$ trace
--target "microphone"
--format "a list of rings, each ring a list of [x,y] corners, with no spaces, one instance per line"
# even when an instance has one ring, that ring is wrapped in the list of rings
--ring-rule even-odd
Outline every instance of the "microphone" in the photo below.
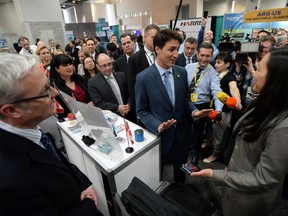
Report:
[[[215,110],[214,110],[209,114],[208,115],[208,116],[211,120],[216,122],[217,123],[218,123],[222,121],[222,116],[221,112],[219,112]]]
[[[233,97],[231,97],[227,94],[224,92],[218,92],[217,95],[218,99],[223,103],[227,105],[226,106],[232,109],[237,109],[237,99]]]

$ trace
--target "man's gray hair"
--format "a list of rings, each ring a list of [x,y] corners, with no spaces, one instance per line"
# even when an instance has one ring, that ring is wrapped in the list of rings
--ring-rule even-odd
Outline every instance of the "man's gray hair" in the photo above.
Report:
[[[31,68],[37,63],[39,63],[39,58],[30,54],[29,56],[16,54],[6,53],[0,53],[0,106],[11,102],[21,95],[23,89],[20,89],[20,88],[19,84],[24,77],[29,73]]]

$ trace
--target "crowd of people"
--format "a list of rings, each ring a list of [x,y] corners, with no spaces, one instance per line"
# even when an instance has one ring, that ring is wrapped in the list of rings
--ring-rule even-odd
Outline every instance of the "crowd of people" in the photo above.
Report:
[[[81,102],[114,112],[146,128],[161,138],[161,169],[168,162],[172,162],[174,173],[173,177],[175,182],[184,183],[186,174],[178,168],[183,164],[187,163],[188,153],[192,153],[192,177],[210,177],[218,185],[223,186],[223,207],[225,215],[268,215],[275,207],[281,197],[284,178],[288,171],[286,138],[288,133],[287,75],[288,61],[287,36],[275,37],[265,30],[259,32],[257,36],[260,46],[259,52],[253,56],[248,56],[245,62],[237,57],[240,45],[238,41],[230,52],[219,50],[212,42],[214,38],[213,32],[206,28],[206,19],[202,18],[198,38],[189,37],[184,39],[185,33],[181,30],[161,29],[155,24],[148,25],[143,32],[142,44],[134,36],[126,33],[121,35],[119,44],[116,35],[112,35],[105,48],[98,37],[71,40],[64,49],[53,39],[49,39],[48,46],[38,39],[35,45],[31,45],[27,37],[19,38],[17,51],[19,54],[1,54],[0,69],[0,124],[1,141],[0,150],[0,160],[8,163],[1,163],[1,169],[8,178],[0,178],[0,197],[7,201],[0,208],[0,212],[7,213],[15,198],[24,197],[17,192],[30,191],[21,203],[21,210],[29,214],[34,208],[38,211],[57,215],[72,212],[76,215],[89,215],[81,213],[84,207],[96,214],[97,196],[86,176],[62,157],[59,151],[57,161],[44,153],[45,145],[40,139],[42,135],[38,125],[42,120],[56,113],[57,93],[53,86]],[[35,168],[33,157],[39,153],[46,160],[70,171],[55,171],[40,164]],[[199,159],[208,164],[221,158],[226,170],[199,169]],[[45,186],[43,181],[31,178],[36,175],[58,183],[59,191],[50,190],[50,181]],[[207,144],[213,147],[210,155],[201,159],[201,150]],[[235,99],[235,104],[231,106],[219,97],[219,92]],[[62,201],[60,194],[62,190],[69,195],[69,200]],[[20,142],[25,144],[22,150],[16,144]],[[70,184],[74,191],[66,191]],[[17,175],[26,176],[17,180]],[[14,208],[15,216],[18,210]],[[213,112],[217,113],[211,118]],[[38,61],[34,56],[39,56]]]

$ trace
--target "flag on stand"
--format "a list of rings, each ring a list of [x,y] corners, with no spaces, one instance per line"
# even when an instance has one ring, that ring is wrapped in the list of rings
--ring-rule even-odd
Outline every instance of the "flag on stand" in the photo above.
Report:
[[[131,144],[134,144],[133,136],[132,135],[129,125],[127,121],[125,121],[125,125],[126,135],[129,140],[130,140]]]

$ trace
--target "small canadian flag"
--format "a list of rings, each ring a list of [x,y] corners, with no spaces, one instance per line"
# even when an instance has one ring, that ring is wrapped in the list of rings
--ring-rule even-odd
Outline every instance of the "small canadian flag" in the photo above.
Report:
[[[130,140],[131,144],[134,144],[133,136],[132,135],[129,125],[127,121],[125,121],[125,125],[126,135],[129,140]]]

